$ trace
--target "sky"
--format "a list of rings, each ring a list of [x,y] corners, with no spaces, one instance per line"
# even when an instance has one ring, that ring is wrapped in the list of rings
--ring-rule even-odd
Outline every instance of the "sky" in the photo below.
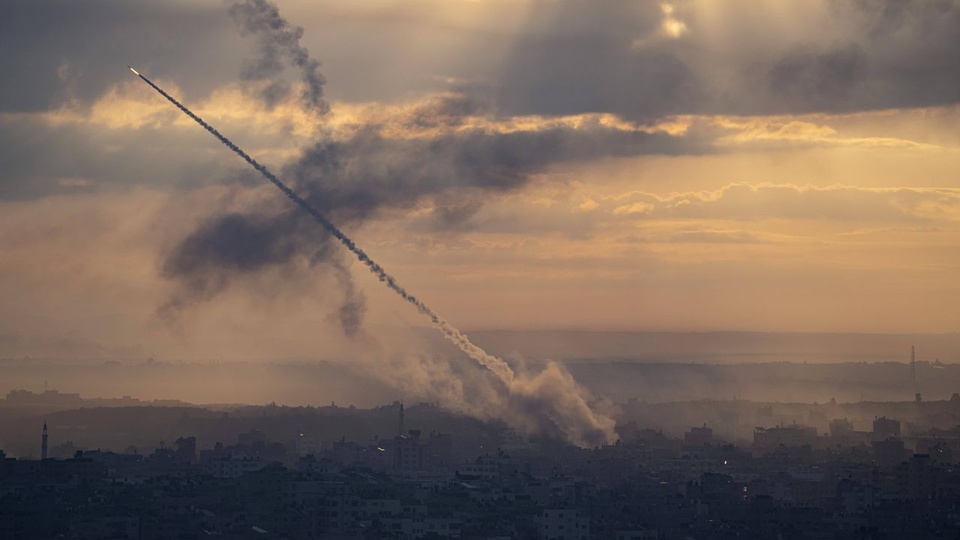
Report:
[[[227,1],[8,0],[0,24],[0,328],[0,355],[61,355],[211,359],[312,358],[347,354],[426,322],[245,164],[126,70],[131,64],[220,130],[317,206],[405,286],[459,329],[573,329],[603,331],[956,332],[960,326],[960,180],[960,4],[936,0],[698,0],[667,2],[630,0],[323,0]]]

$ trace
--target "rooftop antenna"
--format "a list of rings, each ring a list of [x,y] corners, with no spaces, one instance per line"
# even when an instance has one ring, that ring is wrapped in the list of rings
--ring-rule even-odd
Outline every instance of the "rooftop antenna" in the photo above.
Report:
[[[913,385],[915,401],[916,403],[920,403],[922,399],[921,393],[919,392],[916,374],[915,345],[911,345],[911,373]]]
[[[400,400],[399,409],[398,436],[402,437],[404,432],[404,408],[402,400]]]

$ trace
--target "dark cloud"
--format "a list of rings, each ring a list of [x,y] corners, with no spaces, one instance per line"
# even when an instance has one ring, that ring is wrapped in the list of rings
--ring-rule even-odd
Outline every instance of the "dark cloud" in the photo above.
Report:
[[[804,50],[796,51],[779,60],[768,72],[768,91],[780,100],[797,103],[804,103],[813,109],[822,111],[845,110],[856,103],[851,103],[863,82],[868,70],[868,58],[866,52],[857,45],[852,44],[824,52]]]
[[[727,31],[718,36],[696,2],[676,2],[674,15],[689,28],[678,40],[665,37],[661,27],[664,17],[659,3],[628,0],[529,0],[464,6],[476,19],[465,27],[448,24],[453,18],[445,0],[431,0],[403,9],[383,3],[364,9],[321,0],[302,13],[307,32],[286,22],[271,4],[261,0],[233,0],[229,9],[217,3],[92,1],[88,2],[9,0],[0,23],[0,57],[0,110],[32,111],[54,108],[70,98],[88,104],[123,77],[128,62],[157,78],[176,80],[188,102],[241,75],[255,85],[269,104],[281,99],[293,88],[282,75],[293,68],[307,85],[306,102],[322,108],[326,89],[318,60],[322,59],[334,84],[329,90],[340,100],[393,100],[442,86],[445,76],[488,84],[501,114],[611,112],[637,120],[686,113],[752,114],[857,110],[957,103],[960,93],[960,6],[949,0],[815,0],[809,4],[826,8],[798,10],[798,17],[825,19],[796,21],[807,32],[765,32],[757,30],[786,23],[766,20],[774,10],[749,9],[735,17],[717,7]],[[510,9],[522,15],[523,24],[499,25],[487,12]],[[236,33],[237,23],[249,39]]]
[[[665,37],[660,24],[665,18],[657,3],[640,4],[627,0],[561,0],[538,3],[532,22],[521,31],[496,82],[497,103],[506,114],[571,114],[583,112],[609,112],[640,121],[675,114],[768,114],[853,111],[952,104],[960,101],[960,4],[948,1],[865,0],[858,2],[825,2],[827,8],[818,14],[823,20],[796,21],[817,28],[802,38],[756,33],[754,26],[765,21],[747,17],[724,20],[732,29],[721,40],[708,26],[717,22],[697,15],[697,2],[677,3],[676,16],[690,28],[678,40]]]
[[[856,16],[863,18],[869,36],[873,39],[896,39],[895,33],[903,30],[920,27],[935,29],[942,26],[950,26],[956,23],[957,11],[958,6],[954,0],[855,0],[851,2],[842,0],[832,0],[833,8],[842,17]],[[931,36],[930,42],[940,42],[944,35]]]
[[[32,115],[11,115],[0,119],[0,168],[5,172],[0,177],[0,200],[17,200],[32,199],[50,195],[65,195],[149,185],[155,187],[173,186],[192,187],[206,186],[210,183],[244,181],[246,174],[233,175],[224,165],[223,156],[212,155],[204,149],[206,142],[203,132],[162,129],[154,127],[110,129],[86,122],[66,121],[61,123]]]
[[[646,120],[676,113],[700,111],[705,97],[701,82],[691,66],[682,60],[669,42],[657,41],[640,45],[658,34],[662,17],[659,4],[652,2],[640,3],[621,0],[581,1],[564,0],[557,2],[540,2],[534,19],[521,35],[507,59],[497,87],[497,103],[505,114],[574,114],[586,112],[613,112],[633,119]]]
[[[872,94],[862,96],[865,101],[872,95],[879,95],[873,108],[897,106],[927,106],[960,103],[960,7],[959,3],[948,0],[920,0],[906,1],[884,0],[865,0],[857,4],[858,14],[866,19],[867,38],[865,47],[871,62],[870,84],[867,89]],[[844,5],[840,3],[841,16],[845,15]]]
[[[846,36],[832,36],[797,44],[772,63],[766,72],[766,95],[759,111],[745,108],[746,112],[776,113],[837,112],[947,105],[960,103],[960,4],[949,1],[917,1],[864,0],[856,2],[831,2],[831,15],[853,30]]]
[[[38,2],[27,0],[8,0],[4,5],[0,25],[0,72],[0,111],[33,111],[54,109],[68,101],[82,105],[94,102],[111,86],[130,77],[125,65],[130,64],[159,78],[175,78],[188,99],[205,95],[225,82],[234,79],[246,48],[233,29],[225,10],[215,4],[184,2],[127,2],[120,0],[95,0],[80,2],[57,0]]]

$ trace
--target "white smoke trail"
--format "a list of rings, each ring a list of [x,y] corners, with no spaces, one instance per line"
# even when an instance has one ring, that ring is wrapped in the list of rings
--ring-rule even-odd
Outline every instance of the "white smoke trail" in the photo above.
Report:
[[[492,371],[509,388],[514,381],[514,373],[508,364],[501,359],[491,355],[470,341],[468,337],[447,322],[428,306],[407,291],[377,263],[320,212],[286,185],[264,166],[259,163],[226,137],[143,75],[131,68],[134,73],[184,113],[213,135],[283,192],[286,196],[309,214],[358,258],[382,282],[408,302],[415,306],[420,313],[428,317],[434,326],[440,330],[444,337],[450,341],[471,358]]]

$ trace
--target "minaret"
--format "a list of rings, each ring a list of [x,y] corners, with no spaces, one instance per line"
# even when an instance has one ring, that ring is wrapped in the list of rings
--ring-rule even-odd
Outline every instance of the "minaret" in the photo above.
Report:
[[[41,459],[46,460],[48,456],[48,430],[46,422],[44,422],[42,434],[41,455]]]
[[[399,412],[398,436],[402,437],[404,433],[404,409],[402,401],[400,401]]]
[[[912,344],[911,349],[911,373],[913,381],[913,385],[915,394],[915,402],[920,403],[922,399],[918,386],[916,374],[915,347]]]

